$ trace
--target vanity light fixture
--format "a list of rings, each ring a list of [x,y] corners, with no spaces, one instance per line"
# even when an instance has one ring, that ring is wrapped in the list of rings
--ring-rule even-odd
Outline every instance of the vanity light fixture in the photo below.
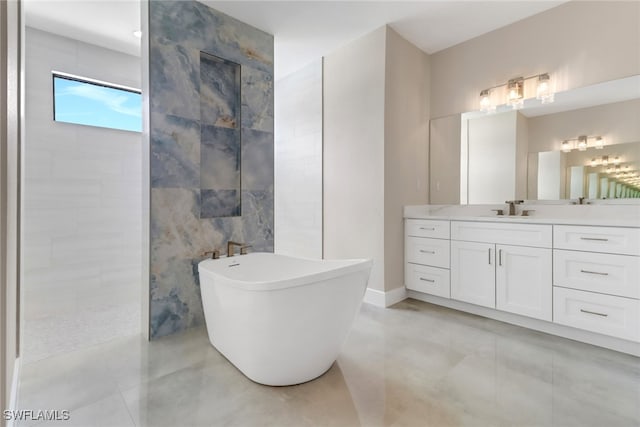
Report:
[[[552,88],[551,79],[549,73],[544,73],[527,77],[519,77],[508,80],[508,82],[484,89],[480,93],[480,111],[489,113],[495,111],[497,106],[493,101],[491,96],[494,89],[502,87],[506,87],[506,104],[510,106],[514,109],[518,109],[523,107],[525,98],[525,83],[527,80],[536,79],[536,98],[540,100],[543,104],[554,102],[554,95]]]
[[[587,136],[583,135],[581,136],[579,136],[578,139],[577,147],[579,151],[586,151],[587,147]]]
[[[593,136],[581,135],[576,138],[564,140],[561,144],[561,150],[564,152],[570,152],[574,148],[576,148],[580,151],[586,151],[590,146],[595,148],[600,149],[604,147],[604,139],[600,136]],[[603,159],[603,165],[607,166],[606,165]],[[593,140],[593,143],[588,143]]]

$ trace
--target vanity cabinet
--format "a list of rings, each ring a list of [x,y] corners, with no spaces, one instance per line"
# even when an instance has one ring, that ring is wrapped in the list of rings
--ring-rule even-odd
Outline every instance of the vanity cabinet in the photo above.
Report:
[[[449,221],[406,219],[405,224],[405,286],[408,289],[445,298],[450,298],[450,238]]]
[[[451,227],[452,240],[451,247],[451,298],[457,300],[539,319],[551,321],[552,315],[552,271],[551,226],[527,224],[505,224],[453,221]],[[520,245],[501,243],[520,243]]]
[[[451,298],[457,300],[487,307],[495,308],[495,245],[488,243],[457,241],[451,241]]]
[[[640,229],[635,228],[583,226],[555,226],[554,231],[554,288],[553,292],[554,306],[554,322],[560,324],[629,340],[640,341],[640,260]]]
[[[581,341],[587,342],[640,356],[640,227],[632,223],[628,225],[593,225],[558,224],[543,218],[510,217],[485,219],[478,217],[465,219],[453,216],[449,219],[405,219],[405,284],[410,297]]]
[[[552,321],[552,250],[547,248],[524,247],[516,246],[497,245],[496,282],[496,309],[548,321]]]

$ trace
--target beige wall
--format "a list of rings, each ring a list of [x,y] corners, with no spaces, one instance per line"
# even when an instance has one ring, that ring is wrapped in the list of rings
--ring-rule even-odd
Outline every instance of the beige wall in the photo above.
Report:
[[[0,109],[0,263],[0,406],[2,410],[9,407],[14,370],[14,364],[18,354],[18,325],[19,217],[19,175],[20,117],[20,104],[19,100],[20,86],[21,16],[21,5],[19,1],[0,3],[0,98],[2,102]],[[0,417],[2,426],[5,425],[4,417]]]
[[[389,291],[403,286],[403,206],[411,204],[423,204],[428,202],[428,175],[429,59],[427,55],[402,38],[389,27],[383,27],[333,52],[324,58],[324,258],[366,257],[375,260],[368,287],[377,291]]]
[[[384,159],[384,228],[385,292],[403,285],[404,235],[403,208],[406,205],[428,204],[428,187],[429,77],[429,57],[423,52],[400,36],[388,26],[386,36]]]
[[[431,117],[439,117],[478,109],[479,90],[505,82],[512,77],[533,75],[542,72],[551,72],[556,82],[556,91],[571,89],[640,73],[640,2],[635,1],[623,2],[593,2],[573,1],[439,52],[431,56]]]
[[[384,115],[385,47],[386,29],[383,27],[338,49],[325,57],[323,73],[324,121],[323,127],[324,143],[323,153],[324,235],[324,257],[328,259],[335,258],[372,258],[374,262],[369,283],[370,288],[384,291]]]

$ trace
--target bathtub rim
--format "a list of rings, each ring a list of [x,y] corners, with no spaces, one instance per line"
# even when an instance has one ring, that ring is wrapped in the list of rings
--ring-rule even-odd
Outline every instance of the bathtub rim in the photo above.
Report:
[[[264,254],[301,260],[312,261],[320,263],[325,262],[329,263],[334,262],[344,264],[330,270],[315,272],[310,272],[307,274],[279,280],[259,281],[244,281],[228,277],[219,272],[213,271],[207,268],[210,263],[228,261],[229,259],[225,257],[215,260],[209,258],[198,263],[198,272],[200,276],[200,286],[208,286],[202,281],[203,276],[215,280],[215,285],[224,285],[244,290],[251,291],[265,292],[310,285],[314,283],[323,281],[350,274],[365,271],[369,274],[373,264],[373,260],[365,258],[351,259],[335,259],[329,260],[304,258],[266,252],[254,252],[245,256],[250,256],[253,254]]]

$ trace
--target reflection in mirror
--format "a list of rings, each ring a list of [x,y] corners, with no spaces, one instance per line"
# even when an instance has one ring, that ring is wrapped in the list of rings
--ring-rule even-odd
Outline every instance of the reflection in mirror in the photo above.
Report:
[[[508,110],[491,114],[474,112],[461,114],[460,174],[460,203],[500,203],[513,199],[547,200],[575,199],[580,197],[604,199],[636,198],[639,186],[640,142],[640,75],[558,93],[555,103],[542,105],[535,100],[527,100],[522,110]],[[431,181],[443,180],[441,176],[432,176]],[[454,140],[457,136],[453,131],[449,139]],[[580,136],[588,136],[586,141]]]
[[[553,151],[534,153],[529,153],[529,173],[528,180],[538,185],[529,185],[528,199],[551,200],[586,198],[591,199],[605,199],[640,198],[640,142],[609,145],[602,149],[590,148],[584,151],[573,150],[567,154],[561,151]]]

